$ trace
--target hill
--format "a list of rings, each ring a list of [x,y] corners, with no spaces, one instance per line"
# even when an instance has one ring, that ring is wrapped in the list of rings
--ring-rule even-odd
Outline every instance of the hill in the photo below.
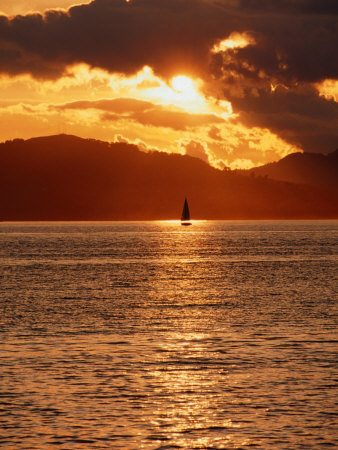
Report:
[[[328,155],[309,153],[294,153],[287,156],[279,161],[245,171],[241,171],[241,173],[247,173],[262,176],[267,176],[276,180],[286,181],[296,183],[302,183],[315,186],[334,191],[338,193],[338,149]]]
[[[188,197],[193,219],[264,219],[293,218],[329,218],[338,217],[337,195],[318,188],[257,177],[250,177],[229,171],[219,171],[198,159],[186,156],[155,152],[143,153],[135,146],[123,143],[110,143],[64,135],[59,135],[25,140],[14,140],[0,144],[0,219],[5,220],[133,220],[176,219],[180,217],[184,196]]]

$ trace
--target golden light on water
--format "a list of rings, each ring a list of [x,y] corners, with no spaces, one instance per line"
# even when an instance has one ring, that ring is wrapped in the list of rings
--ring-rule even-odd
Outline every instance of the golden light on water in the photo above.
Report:
[[[158,223],[167,224],[177,225],[181,225],[181,221],[179,220],[160,220],[162,221],[157,221]],[[202,224],[208,222],[207,220],[201,220],[195,219],[197,220],[188,220],[193,224],[197,224],[195,225]]]
[[[336,409],[330,376],[335,367],[334,337],[335,325],[333,317],[323,319],[322,312],[328,301],[314,302],[313,282],[300,286],[298,277],[325,272],[325,278],[316,278],[320,292],[334,292],[334,266],[332,262],[337,225],[285,222],[210,221],[204,227],[190,227],[193,232],[181,233],[169,226],[150,223],[50,223],[16,224],[4,224],[3,240],[12,253],[3,260],[13,268],[0,287],[11,307],[4,310],[4,333],[8,338],[2,348],[4,396],[3,421],[13,448],[121,448],[140,449],[169,448],[279,448],[281,441],[285,448],[297,448],[300,442],[307,448],[333,447],[336,439],[334,419]],[[318,260],[318,242],[325,242],[323,259]],[[302,291],[302,295],[294,296],[294,284]],[[317,236],[315,243],[308,239],[309,232]],[[17,234],[25,245],[17,247]],[[305,267],[303,263],[306,258],[312,263]],[[328,263],[321,269],[325,257]]]
[[[168,334],[165,339],[159,343],[164,360],[171,361],[169,370],[156,370],[150,373],[153,378],[161,388],[161,392],[171,396],[164,411],[163,405],[157,405],[156,416],[161,419],[157,421],[156,426],[166,425],[168,433],[177,445],[187,448],[198,445],[202,448],[209,447],[218,443],[222,446],[226,443],[236,445],[240,443],[233,431],[242,427],[239,423],[233,422],[232,418],[219,412],[215,406],[218,400],[218,386],[215,390],[215,374],[207,369],[203,370],[196,370],[196,364],[208,360],[209,335],[201,332],[186,331]],[[187,321],[187,327],[191,327],[196,319],[193,314]],[[227,374],[219,372],[217,376],[224,377],[224,383],[227,379]]]

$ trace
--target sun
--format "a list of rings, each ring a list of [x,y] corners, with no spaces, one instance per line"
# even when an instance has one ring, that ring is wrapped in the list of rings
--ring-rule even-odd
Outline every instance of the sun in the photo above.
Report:
[[[178,92],[182,93],[184,92],[195,91],[195,87],[193,82],[189,77],[182,75],[180,75],[173,78],[171,83],[173,88]]]
[[[123,77],[119,75],[110,75],[110,85],[114,93],[114,97],[119,97],[134,98],[138,100],[146,101],[163,106],[171,110],[179,109],[194,114],[215,114],[223,119],[229,118],[232,114],[231,103],[224,100],[220,101],[206,96],[203,91],[204,85],[203,80],[178,72],[170,79],[162,79],[153,73],[153,69],[148,66],[144,66],[139,72],[129,77]],[[97,77],[101,76],[100,73],[95,73]]]

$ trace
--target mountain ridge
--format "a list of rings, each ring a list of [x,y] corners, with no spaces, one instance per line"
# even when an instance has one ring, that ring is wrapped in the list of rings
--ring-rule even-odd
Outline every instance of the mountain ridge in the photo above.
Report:
[[[85,139],[70,135],[55,135],[25,140],[17,139],[0,144],[0,219],[5,220],[151,220],[179,219],[184,197],[188,197],[193,219],[294,219],[338,218],[337,194],[321,188],[291,183],[258,176],[253,177],[232,171],[215,169],[199,159],[185,155],[169,154],[155,151],[147,153],[139,150],[135,145],[124,143],[109,143],[93,139]]]
[[[278,161],[244,171],[240,170],[239,173],[270,177],[272,179],[289,182],[306,184],[334,191],[338,193],[338,148],[329,154],[310,153],[304,152],[305,153],[298,152],[290,154]]]

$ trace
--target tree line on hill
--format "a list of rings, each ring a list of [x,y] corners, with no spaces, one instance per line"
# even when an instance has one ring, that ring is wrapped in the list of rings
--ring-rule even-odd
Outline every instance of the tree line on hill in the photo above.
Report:
[[[9,221],[24,220],[150,220],[179,219],[184,198],[188,198],[193,219],[313,219],[338,217],[337,191],[324,187],[292,183],[288,181],[277,181],[265,176],[248,176],[243,173],[215,169],[199,159],[188,156],[158,152],[143,153],[136,146],[124,143],[110,143],[64,135],[59,135],[32,139],[8,141],[0,145],[0,219]]]

